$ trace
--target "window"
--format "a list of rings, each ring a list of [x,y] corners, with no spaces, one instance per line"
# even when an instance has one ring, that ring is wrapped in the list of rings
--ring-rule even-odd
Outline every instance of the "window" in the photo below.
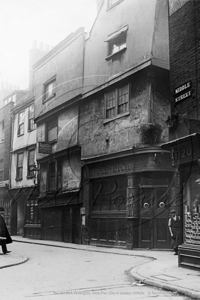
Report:
[[[60,191],[62,188],[62,162],[61,161],[57,161],[57,187]]]
[[[57,140],[57,131],[58,129],[57,120],[53,120],[53,121],[47,123],[47,141],[50,142],[56,140]]]
[[[4,141],[4,120],[2,120],[2,141]]]
[[[31,131],[35,129],[34,118],[34,105],[33,103],[30,107],[29,105],[28,112],[28,130]]]
[[[114,33],[109,36],[107,41],[108,43],[108,57],[105,59],[109,59],[110,56],[112,56],[117,53],[121,52],[121,51],[126,49],[126,44],[127,34],[128,26],[125,26],[120,30]]]
[[[19,113],[18,118],[18,135],[23,135],[24,133],[24,111],[23,111]]]
[[[54,161],[56,162],[51,162],[49,165],[49,190],[53,190],[57,189],[61,190],[62,188],[62,162],[60,161]]]
[[[117,116],[118,115],[125,113],[129,111],[129,85],[127,84],[125,85],[110,91],[109,92],[105,94],[106,114],[106,118],[112,118]]]
[[[113,177],[96,179],[92,181],[92,210],[95,211],[119,211],[126,210],[126,196],[127,180],[126,176],[122,175],[118,176]]]
[[[56,93],[55,94],[56,81],[55,77],[53,78],[46,83],[44,85],[44,93],[43,102],[45,102],[52,98],[53,97],[55,97]]]
[[[27,177],[35,177],[35,174],[33,168],[35,164],[35,149],[32,149],[28,151],[28,168]]]
[[[4,100],[4,106],[11,102],[14,102],[12,103],[16,104],[16,94],[13,95],[5,99]]]
[[[123,0],[108,0],[108,8],[109,8],[122,1]]]
[[[49,164],[49,190],[54,190],[56,187],[56,166],[55,162],[53,162]]]
[[[17,156],[17,176],[16,180],[22,180],[23,176],[23,153],[18,153]]]
[[[53,161],[48,163],[48,164],[45,163],[40,165],[40,191],[44,193],[44,192],[49,191],[54,191],[61,192],[62,190],[62,175],[63,177],[62,168],[62,159],[60,159]]]

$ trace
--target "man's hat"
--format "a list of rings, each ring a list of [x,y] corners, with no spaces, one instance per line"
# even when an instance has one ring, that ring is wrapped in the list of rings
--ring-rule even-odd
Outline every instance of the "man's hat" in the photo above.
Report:
[[[171,209],[170,214],[176,214],[176,210],[172,210]]]
[[[4,212],[4,207],[0,207],[0,212]]]

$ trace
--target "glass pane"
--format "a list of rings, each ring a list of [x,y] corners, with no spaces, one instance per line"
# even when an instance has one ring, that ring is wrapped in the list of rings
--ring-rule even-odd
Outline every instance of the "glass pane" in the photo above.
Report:
[[[118,219],[118,240],[121,241],[126,241],[127,235],[127,224],[126,219]]]
[[[99,219],[99,239],[103,239],[106,240],[107,238],[107,225],[106,227],[107,223],[107,219]]]

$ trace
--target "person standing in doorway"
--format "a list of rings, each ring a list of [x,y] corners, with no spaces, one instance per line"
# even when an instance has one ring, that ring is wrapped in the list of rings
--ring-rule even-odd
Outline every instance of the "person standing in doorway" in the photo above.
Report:
[[[7,246],[6,245],[13,242],[12,241],[12,240],[9,233],[3,217],[4,217],[4,208],[2,207],[0,207],[0,244],[2,248],[2,252],[5,254],[12,252],[7,250]]]
[[[170,213],[170,217],[168,223],[169,230],[172,240],[172,247],[174,250],[174,255],[178,255],[178,247],[180,243],[180,217],[177,215],[176,210],[171,210]]]

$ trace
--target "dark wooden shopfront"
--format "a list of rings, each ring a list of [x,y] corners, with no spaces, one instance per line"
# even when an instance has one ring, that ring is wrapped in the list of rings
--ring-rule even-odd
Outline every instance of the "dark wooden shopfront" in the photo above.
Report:
[[[161,150],[158,146],[150,149],[143,149],[137,153],[132,152],[132,155],[102,162],[92,162],[87,165],[89,181],[90,183],[88,186],[89,192],[85,193],[85,202],[90,201],[86,204],[86,214],[88,222],[86,225],[88,228],[90,244],[126,248],[147,248],[170,249],[170,242],[168,226],[169,211],[171,207],[172,200],[173,178],[173,169],[171,165],[171,155],[169,151]]]
[[[39,206],[42,212],[41,214],[42,220],[41,224],[42,226],[42,239],[47,240],[52,240],[79,244],[81,241],[81,218],[80,211],[81,203],[78,202],[78,193],[76,192],[68,193],[64,193],[56,195],[52,195],[40,198],[39,202]]]
[[[166,249],[170,248],[170,241],[168,231],[168,220],[169,214],[168,201],[169,201],[166,189],[166,187],[157,186],[157,187],[148,188],[142,187],[142,195],[140,203],[140,221],[139,232],[140,230],[139,237],[139,248],[151,248]]]

